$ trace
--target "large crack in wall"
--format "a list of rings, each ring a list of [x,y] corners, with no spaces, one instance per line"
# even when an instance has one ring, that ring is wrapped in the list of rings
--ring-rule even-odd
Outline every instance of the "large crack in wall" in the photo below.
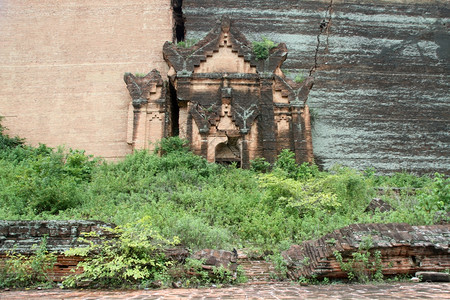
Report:
[[[315,50],[314,60],[314,64],[311,68],[308,76],[312,76],[316,71],[319,66],[318,59],[320,48],[321,41],[320,38],[323,33],[327,34],[326,35],[326,41],[325,52],[329,51],[328,50],[329,44],[329,33],[332,22],[333,4],[333,0],[329,0],[331,1],[327,7],[325,16],[320,23],[319,28],[319,32],[317,36],[317,44]]]
[[[185,18],[183,14],[183,0],[172,0],[172,8],[174,24],[173,27],[173,42],[177,42],[184,41],[186,32],[185,25]]]

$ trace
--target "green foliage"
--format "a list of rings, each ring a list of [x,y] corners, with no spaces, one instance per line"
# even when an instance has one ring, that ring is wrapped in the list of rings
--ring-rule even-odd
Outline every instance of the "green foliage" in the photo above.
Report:
[[[18,137],[8,137],[10,136],[4,133],[4,132],[6,128],[1,125],[1,122],[0,124],[0,152],[11,149],[23,145],[24,141],[24,140]],[[0,115],[0,123],[2,119]]]
[[[337,196],[333,192],[322,190],[322,181],[314,181],[300,182],[290,178],[279,177],[272,173],[272,174],[260,175],[260,185],[266,193],[264,198],[267,205],[273,209],[282,208],[296,216],[301,217],[307,214],[311,214],[318,210],[325,211],[335,211],[340,205]]]
[[[9,287],[16,288],[20,288],[34,286],[52,286],[52,281],[48,274],[48,273],[53,267],[56,261],[56,255],[47,252],[47,237],[45,236],[38,247],[34,247],[36,251],[32,256],[26,256],[13,251],[6,253],[6,257],[0,265],[0,288],[5,288]]]
[[[163,238],[154,228],[149,217],[140,219],[136,222],[110,229],[112,234],[117,235],[117,239],[110,240],[100,237],[102,243],[97,243],[87,239],[81,240],[89,243],[89,247],[77,248],[68,250],[65,254],[69,256],[79,255],[86,258],[76,266],[83,269],[83,273],[71,276],[64,281],[65,286],[74,287],[78,282],[89,281],[94,285],[100,287],[118,287],[132,285],[145,280],[156,280],[163,278],[172,262],[167,260],[163,252],[164,247],[170,246],[177,243],[177,238],[170,240]],[[90,236],[98,237],[97,233],[91,233]]]
[[[365,171],[365,175],[372,180],[374,185],[379,186],[387,187],[408,188],[423,188],[431,183],[431,178],[425,175],[420,177],[410,173],[405,172],[401,172],[395,173],[389,176],[385,175],[375,176],[375,170],[370,168]]]
[[[303,82],[306,78],[303,74],[297,74],[294,78],[294,82],[299,83]]]
[[[265,160],[267,159],[260,157],[258,157],[256,158],[250,162],[250,169],[255,172],[261,173],[265,173],[271,170],[271,165],[270,163]]]
[[[213,266],[211,270],[203,269],[204,259],[200,260],[189,258],[187,258],[184,264],[180,264],[169,270],[172,280],[178,281],[182,286],[187,288],[203,286],[207,286],[213,284],[219,285],[226,284],[243,283],[247,281],[244,270],[239,265],[236,271],[234,271],[221,265],[218,267]]]
[[[353,169],[347,168],[348,167],[334,166],[331,170],[328,176],[323,179],[320,184],[325,189],[329,188],[333,190],[344,205],[344,209],[348,209],[349,206],[353,210],[360,208],[364,208],[369,204],[371,196],[375,194],[369,187],[367,182],[361,173]],[[361,214],[361,211],[357,212]]]
[[[275,279],[282,280],[286,279],[288,270],[286,261],[280,253],[279,252],[267,256],[266,259],[267,260],[272,262],[275,268],[276,273],[275,274],[271,274],[271,277]]]
[[[231,247],[233,239],[232,233],[225,228],[208,225],[203,219],[195,217],[191,215],[185,215],[178,218],[170,228],[170,233],[166,230],[162,229],[166,234],[172,234],[180,237],[180,241],[183,245],[187,245],[194,250],[209,248],[213,245],[217,249],[226,249]]]
[[[187,40],[178,42],[176,45],[178,46],[176,47],[183,48],[189,48],[195,45],[198,41],[198,40],[193,39],[189,39]]]
[[[183,286],[189,288],[187,287],[192,287],[205,286],[210,284],[211,280],[209,272],[203,268],[204,260],[200,260],[189,258],[187,258],[184,264],[182,264],[174,268],[172,268],[169,272],[174,280],[181,281]]]
[[[370,281],[382,281],[383,279],[381,257],[381,253],[378,249],[372,253],[369,251],[373,244],[372,238],[369,236],[364,236],[357,252],[352,253],[352,258],[345,262],[344,261],[341,254],[337,251],[334,252],[334,256],[335,256],[340,266],[341,270],[347,273],[349,281],[355,281],[363,283],[366,283]]]
[[[258,42],[256,41],[252,43],[253,47],[253,52],[258,60],[264,60],[268,58],[270,53],[270,50],[276,47],[277,45],[272,41],[264,37],[261,39],[263,40]]]
[[[156,154],[165,155],[171,153],[187,153],[189,150],[188,145],[188,141],[186,140],[180,139],[180,138],[176,136],[177,137],[170,137],[161,139],[156,145],[155,148],[154,153]]]
[[[318,167],[305,162],[300,165],[297,164],[295,160],[295,153],[294,153],[288,149],[283,149],[278,156],[274,166],[274,171],[283,173],[286,177],[291,178],[296,180],[299,179],[306,179],[311,178],[315,176],[319,173]]]
[[[32,147],[21,144],[0,148],[0,219],[93,219],[116,223],[125,231],[128,226],[148,216],[152,217],[153,240],[170,240],[174,235],[179,236],[180,243],[192,250],[204,248],[226,249],[247,247],[254,249],[260,253],[269,252],[276,255],[284,246],[319,237],[334,230],[354,223],[391,222],[405,222],[418,225],[429,224],[448,219],[449,191],[449,179],[440,174],[419,177],[405,173],[383,176],[376,175],[375,170],[359,171],[337,165],[327,172],[320,172],[316,166],[306,163],[296,164],[293,153],[287,149],[281,152],[273,166],[261,158],[252,161],[251,170],[228,168],[208,162],[203,158],[189,152],[185,141],[178,138],[163,139],[158,145],[156,153],[142,150],[137,151],[118,162],[103,162],[86,155],[81,151],[53,149],[43,145]],[[113,277],[93,280],[99,285],[111,282],[118,285],[157,280],[168,281],[168,265],[141,271],[131,267],[127,277]],[[379,213],[364,212],[370,200],[375,196],[380,197],[394,207],[395,211]],[[132,260],[126,257],[118,244],[111,244],[108,251],[123,258],[119,272],[124,271],[125,262],[133,264]],[[380,188],[387,190],[398,187],[405,192],[376,195]],[[97,265],[91,263],[92,272],[105,272],[99,260]],[[164,265],[164,257],[149,258]]]
[[[29,147],[18,147],[0,153],[0,195],[4,209],[12,216],[17,215],[23,215],[28,213],[39,214],[44,212],[56,215],[59,211],[75,207],[83,201],[83,188],[90,182],[92,172],[98,162],[90,157],[85,155],[83,151],[72,150],[66,151],[62,148],[55,150],[44,145],[35,148]]]
[[[142,73],[136,72],[135,75],[135,77],[137,77],[140,78],[138,77],[142,78],[146,76],[147,74],[146,73]]]
[[[426,189],[419,192],[418,197],[418,201],[419,207],[431,217],[433,218],[436,214],[440,214],[448,222],[448,217],[447,212],[450,211],[450,178],[445,178],[442,174],[436,173],[431,185]],[[433,220],[429,220],[430,223],[433,223]]]

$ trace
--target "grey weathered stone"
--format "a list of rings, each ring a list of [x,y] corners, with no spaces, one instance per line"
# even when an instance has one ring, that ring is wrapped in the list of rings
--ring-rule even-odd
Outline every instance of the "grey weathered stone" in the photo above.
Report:
[[[427,281],[434,282],[450,282],[450,274],[442,272],[432,272],[426,271],[428,272],[422,271],[420,272],[416,272],[415,276],[419,278],[423,282],[429,282]]]
[[[83,232],[96,232],[103,236],[113,236],[110,232],[104,229],[106,227],[115,227],[115,225],[106,223],[99,221],[75,220],[66,220],[22,221],[10,221],[0,220],[0,253],[14,250],[16,252],[24,254],[30,254],[35,251],[34,247],[40,244],[43,237],[47,235],[47,250],[52,252],[61,253],[71,248],[83,245],[77,240],[81,236]],[[87,238],[93,240],[97,238]]]
[[[328,167],[338,163],[362,169],[373,166],[378,172],[388,173],[393,171],[412,170],[416,172],[450,172],[449,87],[450,37],[447,23],[449,7],[449,1],[348,1],[236,0],[219,1],[199,0],[183,0],[183,7],[187,39],[202,38],[208,31],[204,24],[211,24],[223,14],[232,14],[236,27],[251,40],[259,40],[264,36],[276,42],[285,42],[290,54],[283,68],[294,74],[308,75],[311,68],[315,68],[315,84],[309,95],[308,104],[318,115],[314,128],[313,145],[316,162]],[[325,20],[325,27],[320,27]]]

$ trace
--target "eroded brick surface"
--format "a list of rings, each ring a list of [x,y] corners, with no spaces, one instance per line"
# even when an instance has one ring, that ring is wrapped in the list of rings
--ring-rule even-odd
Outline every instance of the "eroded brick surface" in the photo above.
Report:
[[[354,224],[335,231],[319,239],[304,242],[300,245],[294,245],[282,254],[288,262],[289,275],[293,278],[317,276],[319,278],[327,277],[332,278],[346,278],[347,274],[342,271],[334,254],[335,250],[340,253],[345,261],[352,257],[352,253],[356,252],[365,239],[371,243],[370,250],[372,254],[377,250],[381,253],[382,272],[386,275],[401,274],[413,274],[418,271],[444,271],[450,268],[450,225],[418,226],[413,226],[403,223],[392,223],[388,224]]]

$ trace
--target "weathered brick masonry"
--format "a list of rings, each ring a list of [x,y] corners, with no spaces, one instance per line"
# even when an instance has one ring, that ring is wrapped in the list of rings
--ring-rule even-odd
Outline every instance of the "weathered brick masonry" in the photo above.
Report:
[[[346,278],[347,274],[342,271],[334,253],[339,252],[345,262],[353,257],[352,253],[365,250],[359,248],[366,238],[370,240],[367,246],[372,254],[372,258],[375,251],[380,251],[381,256],[382,272],[385,275],[412,274],[418,271],[446,271],[450,266],[450,225],[414,226],[403,223],[391,223],[389,224],[354,224],[335,231],[315,240],[306,241],[299,245],[293,245],[282,254],[288,263],[289,276],[294,279],[315,276],[319,278]]]
[[[290,52],[283,68],[294,76],[299,73],[307,76],[310,69],[316,65],[315,82],[307,103],[315,114],[320,115],[313,129],[313,147],[316,160],[326,167],[339,163],[362,169],[372,166],[384,172],[411,170],[418,172],[438,171],[448,173],[450,169],[450,52],[449,17],[450,5],[448,1],[418,0],[384,0],[380,1],[352,0],[299,1],[295,0],[226,0],[220,1],[198,0],[183,0],[187,39],[196,39],[205,35],[207,30],[204,25],[227,12],[235,20],[235,26],[252,41],[265,36],[277,42],[285,42]],[[318,49],[316,62],[315,54]]]
[[[251,41],[265,36],[277,42],[286,42],[289,55],[283,68],[294,76],[302,72],[305,77],[314,66],[315,85],[307,103],[319,117],[314,126],[313,146],[316,160],[328,167],[335,163],[342,163],[362,169],[371,166],[385,172],[405,169],[420,172],[437,171],[448,173],[450,169],[450,104],[448,92],[450,86],[449,47],[449,2],[436,0],[331,1],[257,0],[224,0],[220,1],[194,0],[177,0],[175,18],[180,22],[185,19],[186,38],[203,38],[217,19],[227,12],[235,22],[235,26]],[[2,0],[0,4],[0,115],[5,117],[2,123],[10,129],[10,134],[23,136],[32,144],[45,143],[51,146],[63,144],[109,158],[121,158],[133,148],[127,141],[129,94],[123,84],[123,73],[130,71],[144,73],[156,68],[165,80],[168,68],[162,57],[162,45],[183,33],[184,27],[177,26],[178,32],[172,31],[174,24],[171,0],[90,1],[82,0],[75,1],[37,0],[24,1]]]
[[[0,261],[6,258],[7,252],[19,253],[25,255],[29,255],[34,253],[36,247],[41,243],[43,237],[46,237],[47,249],[50,252],[55,253],[57,260],[50,276],[56,281],[61,281],[63,277],[70,274],[71,270],[75,270],[77,265],[82,259],[81,257],[72,256],[68,257],[62,253],[71,248],[82,246],[78,239],[83,233],[90,232],[95,232],[101,236],[112,237],[111,233],[105,230],[104,227],[112,227],[113,225],[98,221],[85,221],[81,220],[71,221],[8,221],[0,220]],[[95,242],[100,240],[93,238],[85,238]]]
[[[156,67],[165,76],[167,68],[162,55],[163,42],[172,40],[172,13],[170,0],[89,1],[29,0],[25,1],[1,0],[0,5],[0,115],[5,117],[2,124],[8,127],[11,134],[25,137],[30,144],[44,143],[53,146],[64,144],[73,148],[85,149],[89,153],[113,159],[123,157],[132,151],[126,141],[129,94],[123,84],[123,74],[129,70],[145,73]]]
[[[429,226],[415,226],[391,223],[392,224],[354,224],[335,231],[319,239],[305,242],[300,245],[294,245],[282,254],[288,263],[290,277],[297,279],[301,276],[308,277],[314,275],[318,277],[345,278],[346,274],[341,269],[334,255],[334,251],[340,252],[344,260],[350,259],[352,253],[356,252],[364,237],[370,237],[372,241],[371,251],[380,250],[384,275],[413,274],[417,271],[446,271],[450,266],[450,229],[448,224]],[[12,251],[27,255],[34,253],[33,245],[39,245],[43,236],[47,236],[47,246],[48,250],[57,254],[57,262],[51,275],[57,281],[70,273],[81,259],[80,257],[69,257],[62,255],[65,250],[82,245],[78,240],[82,232],[97,232],[100,236],[114,238],[109,231],[103,230],[105,226],[111,227],[115,225],[94,221],[77,221],[0,221],[0,259],[4,259],[7,252]],[[218,267],[222,265],[235,270],[240,264],[251,281],[265,281],[280,275],[271,262],[265,261],[263,257],[255,258],[245,254],[241,251],[230,251],[205,249],[194,253],[191,257],[198,259],[205,258],[204,269],[211,270],[213,266]],[[165,255],[174,260],[183,261],[190,254],[185,248],[165,249]]]

